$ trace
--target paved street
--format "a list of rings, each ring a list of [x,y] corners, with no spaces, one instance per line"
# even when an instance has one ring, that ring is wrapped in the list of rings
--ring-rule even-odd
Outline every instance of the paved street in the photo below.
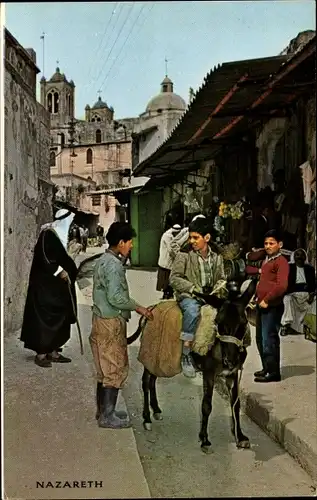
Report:
[[[159,379],[158,384],[158,395],[164,418],[163,422],[153,422],[153,432],[144,432],[142,424],[142,399],[141,386],[142,366],[137,362],[138,342],[130,347],[130,376],[124,392],[124,397],[133,421],[133,427],[139,453],[151,495],[157,497],[246,496],[282,496],[313,495],[312,480],[290,456],[246,416],[242,416],[243,430],[251,440],[251,450],[237,450],[231,436],[229,429],[229,419],[230,411],[228,403],[217,394],[214,395],[213,413],[209,427],[213,453],[209,455],[202,454],[198,440],[202,388],[200,376],[193,381],[186,379],[181,375],[171,379]],[[156,273],[150,272],[130,270],[128,276],[133,297],[145,305],[155,303],[160,296],[155,290]],[[94,262],[86,266],[85,286],[89,283]],[[135,332],[137,319],[135,314],[129,325],[129,333]],[[88,299],[91,294],[91,286],[81,289]]]

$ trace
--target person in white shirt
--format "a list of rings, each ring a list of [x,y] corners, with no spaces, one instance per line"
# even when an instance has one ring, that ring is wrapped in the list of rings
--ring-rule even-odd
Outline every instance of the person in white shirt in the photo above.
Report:
[[[169,284],[169,278],[173,260],[171,256],[171,243],[181,230],[181,225],[175,224],[171,228],[164,232],[161,238],[160,245],[158,265],[158,271],[156,291],[163,291],[163,299],[169,299],[173,297],[173,291]]]
[[[173,239],[171,242],[170,247],[170,255],[173,261],[180,250],[188,241],[189,239],[189,229],[190,228],[186,227],[179,231],[178,233]],[[193,222],[197,219],[202,218],[206,218],[203,214],[199,214],[195,216],[194,216],[191,222]]]
[[[303,333],[303,326],[305,315],[314,298],[316,287],[316,277],[314,268],[307,261],[307,252],[303,249],[299,248],[292,254],[289,266],[288,290],[284,298],[284,312],[281,321],[281,326],[280,335],[283,336],[294,333]]]

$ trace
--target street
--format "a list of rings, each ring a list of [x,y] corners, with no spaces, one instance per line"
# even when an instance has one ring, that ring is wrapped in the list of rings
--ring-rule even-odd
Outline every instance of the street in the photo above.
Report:
[[[230,409],[228,403],[215,392],[209,430],[209,436],[212,443],[212,452],[209,456],[201,452],[198,438],[202,389],[202,381],[200,376],[193,380],[189,380],[180,375],[172,379],[160,379],[157,384],[159,403],[163,412],[163,420],[159,422],[153,421],[153,430],[149,432],[144,431],[142,423],[142,394],[141,387],[142,367],[137,360],[138,341],[129,348],[130,366],[130,375],[123,393],[133,424],[133,430],[148,486],[153,497],[268,496],[288,496],[313,495],[312,480],[287,453],[246,416],[242,414],[242,430],[251,440],[251,450],[237,450],[230,432]],[[161,297],[155,290],[156,272],[128,270],[127,274],[130,286],[131,295],[145,306],[154,303]],[[91,297],[91,277],[94,260],[83,267],[81,286],[86,285],[82,290],[86,297]],[[134,333],[138,319],[135,314],[129,324],[129,334]]]
[[[2,495],[6,500],[58,500],[128,498],[317,497],[316,356],[317,259],[316,254],[316,34],[315,2],[251,2],[141,2],[80,2],[67,4],[10,2],[0,8],[3,45],[3,153],[4,157],[2,251],[3,474]],[[94,269],[106,251],[96,277],[95,309],[92,300]],[[150,371],[161,374],[180,372],[180,354],[183,372],[172,378],[154,378]],[[154,308],[164,297],[156,288],[178,300]],[[142,342],[140,315],[150,321]],[[137,332],[140,337],[126,349],[126,329],[128,338]],[[135,309],[126,325],[122,320],[126,308]],[[95,321],[92,332],[93,309],[104,318]],[[146,373],[138,357],[148,366]]]

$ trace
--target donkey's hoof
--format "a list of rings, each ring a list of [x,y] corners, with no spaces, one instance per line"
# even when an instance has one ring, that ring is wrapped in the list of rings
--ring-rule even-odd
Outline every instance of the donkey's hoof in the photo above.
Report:
[[[201,445],[201,449],[203,453],[207,454],[211,454],[212,452],[211,446],[210,444],[208,445]]]
[[[243,438],[243,439],[237,442],[237,448],[248,449],[250,448],[250,442],[248,438]]]
[[[143,426],[146,431],[152,431],[152,424],[150,423],[145,422],[144,421]]]
[[[153,418],[157,421],[162,421],[163,419],[163,417],[161,413],[153,413]]]

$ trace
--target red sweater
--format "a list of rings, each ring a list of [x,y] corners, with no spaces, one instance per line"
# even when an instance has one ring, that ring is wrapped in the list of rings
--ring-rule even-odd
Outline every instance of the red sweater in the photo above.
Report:
[[[284,296],[287,290],[288,286],[289,265],[287,259],[281,255],[266,262],[263,262],[261,269],[260,280],[258,284],[256,293],[259,303],[263,300],[271,306],[275,306],[281,303]]]

